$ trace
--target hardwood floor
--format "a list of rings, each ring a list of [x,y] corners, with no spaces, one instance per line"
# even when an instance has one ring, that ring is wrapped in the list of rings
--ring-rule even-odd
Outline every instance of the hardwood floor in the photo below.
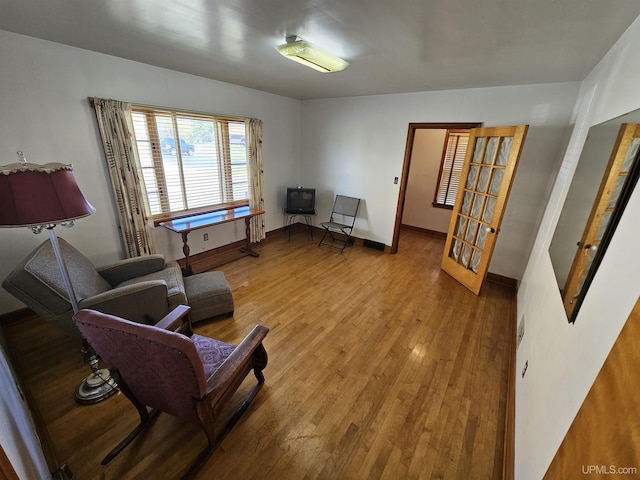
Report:
[[[305,231],[294,231],[289,242],[283,234],[256,246],[260,258],[244,258],[220,267],[231,285],[236,306],[234,317],[195,324],[195,332],[233,343],[241,340],[257,322],[271,328],[264,343],[269,355],[265,384],[251,406],[199,473],[198,479],[499,479],[502,471],[509,347],[507,333],[515,293],[508,287],[486,282],[480,297],[475,296],[439,269],[444,241],[413,231],[403,231],[397,256],[358,246],[347,248],[344,254],[312,243]],[[102,457],[138,423],[137,412],[120,393],[94,406],[78,406],[73,399],[73,388],[89,372],[79,352],[64,335],[37,316],[9,324],[5,328],[9,346],[28,383],[49,432],[59,459],[68,464],[77,479],[177,479],[206,444],[204,432],[162,413],[154,425],[106,467],[99,466]]]

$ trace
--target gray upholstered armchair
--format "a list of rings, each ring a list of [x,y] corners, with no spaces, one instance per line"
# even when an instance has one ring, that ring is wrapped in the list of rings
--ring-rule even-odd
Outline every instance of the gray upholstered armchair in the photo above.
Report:
[[[138,323],[155,324],[177,306],[188,303],[181,269],[175,261],[165,262],[163,255],[152,255],[128,259],[98,268],[70,244],[59,237],[60,249],[68,269],[80,309],[91,309],[127,318]],[[49,239],[39,246],[16,267],[1,284],[6,290],[33,310],[77,340],[82,342],[82,337],[72,320],[73,312]]]

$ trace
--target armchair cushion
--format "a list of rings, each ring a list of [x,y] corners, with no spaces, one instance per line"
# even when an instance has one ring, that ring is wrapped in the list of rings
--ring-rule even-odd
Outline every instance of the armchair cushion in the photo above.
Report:
[[[235,350],[235,346],[215,339],[195,334],[193,334],[190,338],[195,346],[204,368],[204,374],[207,379],[216,372],[231,353]]]
[[[109,282],[112,287],[115,287],[123,282],[145,275],[163,270],[165,266],[164,256],[160,254],[153,254],[139,257],[130,258],[97,268],[98,273]]]
[[[73,288],[78,299],[86,298],[112,289],[108,282],[98,274],[93,264],[77,250],[61,238],[59,238],[60,250],[68,270]],[[46,242],[39,246],[35,253],[27,259],[24,265],[24,270],[30,274],[50,290],[49,295],[56,294],[68,302],[68,295],[50,242]]]
[[[117,285],[118,288],[148,281],[156,281],[160,280],[165,282],[167,289],[168,308],[171,310],[181,304],[188,304],[182,272],[178,263],[174,261],[171,261],[166,263],[164,268],[155,272],[140,276],[123,282]]]
[[[130,320],[138,323],[151,324],[166,315],[168,311],[167,294],[167,284],[161,280],[155,280],[136,283],[116,288],[86,299],[79,301],[79,309],[92,309],[120,316],[127,315]]]

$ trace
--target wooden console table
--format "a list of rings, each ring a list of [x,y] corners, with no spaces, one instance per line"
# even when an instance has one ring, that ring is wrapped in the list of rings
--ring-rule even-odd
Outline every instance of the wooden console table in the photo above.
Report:
[[[188,244],[188,234],[194,230],[210,227],[221,224],[244,219],[246,228],[246,245],[240,251],[246,254],[257,258],[260,255],[251,248],[250,233],[250,219],[254,216],[265,213],[263,210],[251,209],[247,206],[232,208],[178,219],[160,223],[160,225],[176,233],[181,234],[183,243],[183,252],[185,256],[185,261],[184,274],[189,275],[193,274],[192,268],[189,262],[190,248]]]

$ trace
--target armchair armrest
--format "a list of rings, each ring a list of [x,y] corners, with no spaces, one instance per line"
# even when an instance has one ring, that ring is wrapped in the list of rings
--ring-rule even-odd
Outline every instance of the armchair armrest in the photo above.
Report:
[[[159,271],[165,268],[165,260],[163,254],[153,254],[139,257],[130,258],[97,268],[98,273],[113,287],[114,287],[125,281]]]
[[[266,354],[262,342],[269,331],[267,327],[260,325],[256,325],[215,372],[206,380],[206,392],[219,392],[214,395],[223,395],[229,386],[231,386],[234,380],[239,378],[239,372],[246,368],[254,360],[252,357],[257,350],[261,350],[262,362],[261,368],[265,367],[267,361]]]
[[[161,320],[154,325],[157,327],[166,330],[170,330],[175,332],[184,334],[188,336],[192,333],[190,318],[188,314],[191,308],[186,305],[179,305],[170,312]]]
[[[94,296],[79,300],[78,304],[80,309],[91,309],[128,319],[139,323],[152,324],[163,318],[168,313],[167,286],[163,280],[151,280],[112,289]]]

